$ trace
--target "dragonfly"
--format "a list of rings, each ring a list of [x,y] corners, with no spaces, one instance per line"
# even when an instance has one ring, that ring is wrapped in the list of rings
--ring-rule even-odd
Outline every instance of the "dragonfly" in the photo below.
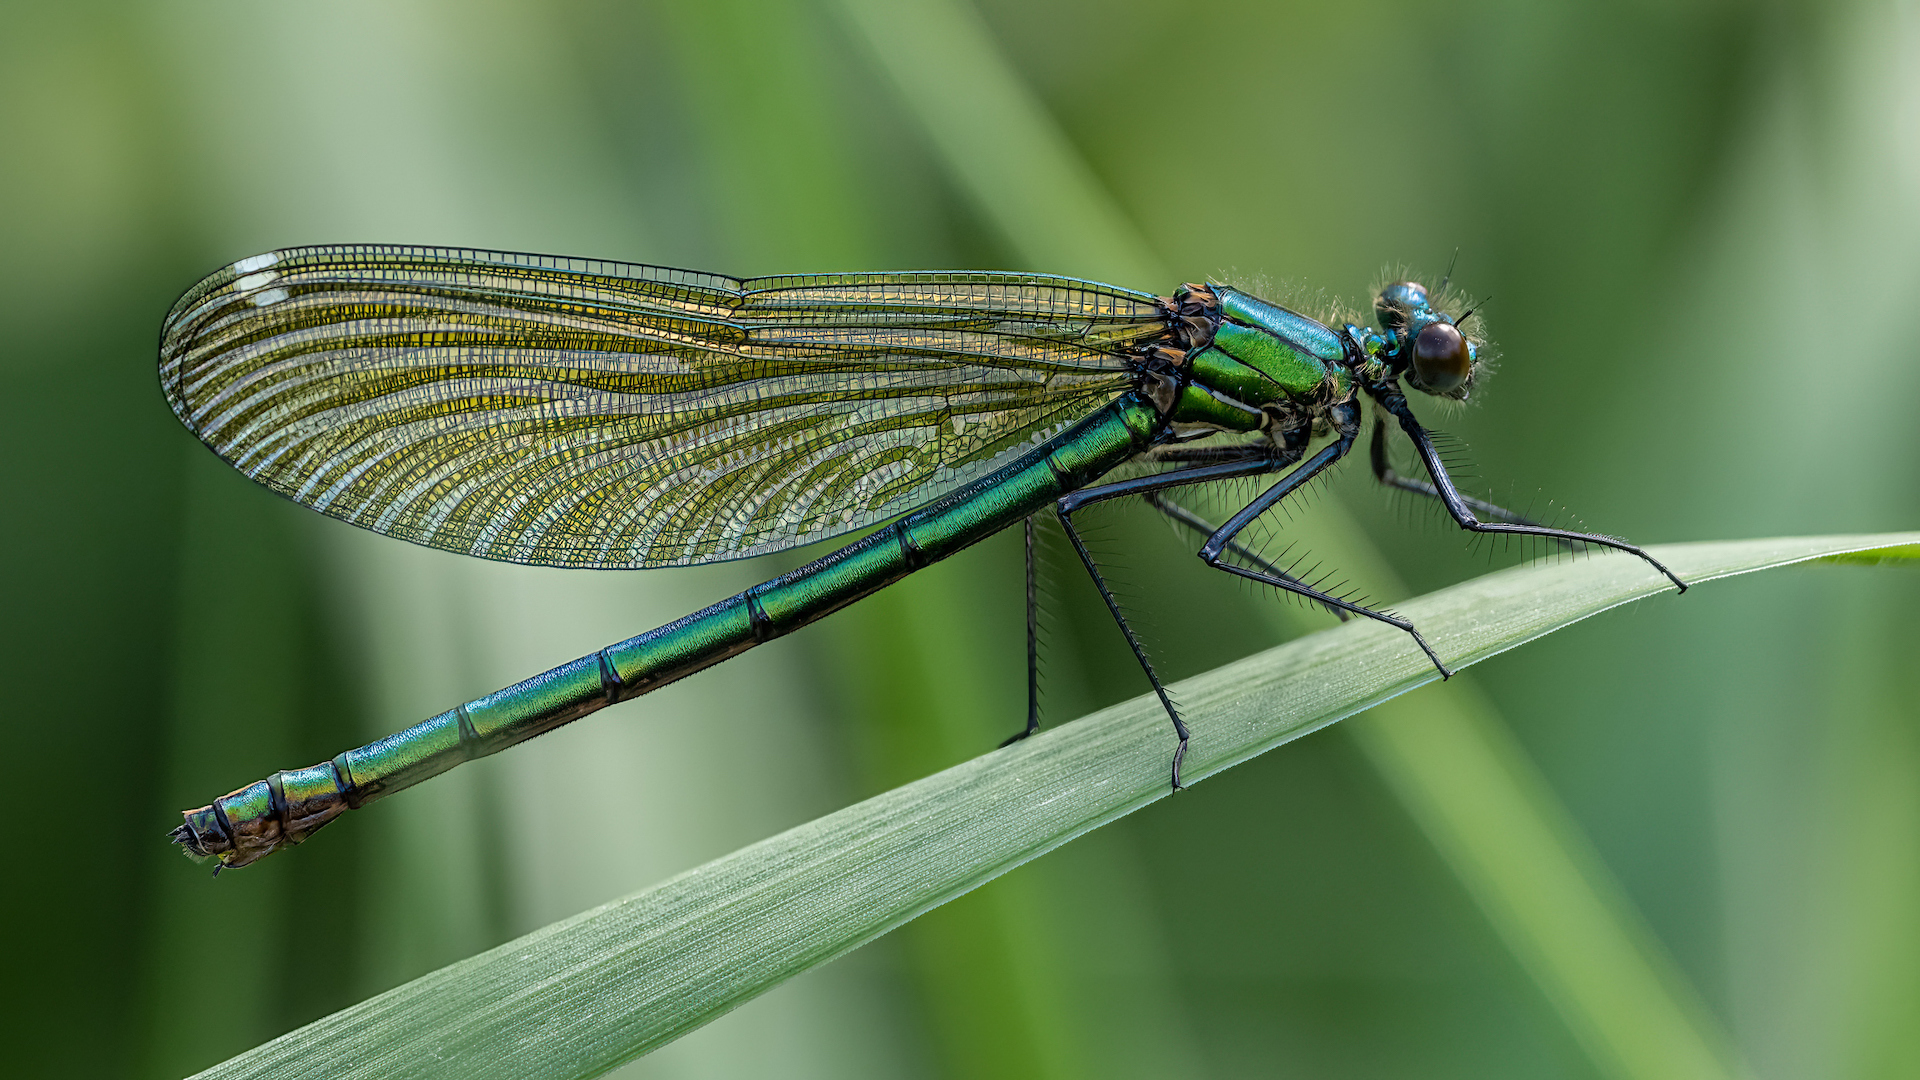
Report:
[[[1015,524],[1026,529],[1029,702],[1024,738],[1038,729],[1033,540],[1036,516],[1054,515],[1172,724],[1171,786],[1178,791],[1190,731],[1074,522],[1087,506],[1136,496],[1203,538],[1197,554],[1207,565],[1403,631],[1444,676],[1452,673],[1409,620],[1319,588],[1266,558],[1240,534],[1351,451],[1371,410],[1373,473],[1385,485],[1437,500],[1462,529],[1618,550],[1640,558],[1684,592],[1687,584],[1645,551],[1617,537],[1552,528],[1460,492],[1406,392],[1465,400],[1483,373],[1488,346],[1440,290],[1396,280],[1376,295],[1373,327],[1323,322],[1218,281],[1184,284],[1167,297],[1039,272],[906,272],[808,274],[741,279],[659,266],[456,248],[337,244],[279,250],[232,262],[186,291],[164,320],[159,378],[173,412],[214,453],[263,486],[319,512],[390,537],[488,559],[561,567],[656,568],[742,559],[860,533],[831,553],[666,625],[546,671],[309,768],[281,771],[189,811],[170,835],[191,856],[235,869],[302,842],[341,814],[782,637]],[[1176,489],[1223,480],[1267,477],[1274,482],[1217,525],[1178,505]],[[1411,442],[1426,478],[1395,473],[1387,450],[1392,426]]]

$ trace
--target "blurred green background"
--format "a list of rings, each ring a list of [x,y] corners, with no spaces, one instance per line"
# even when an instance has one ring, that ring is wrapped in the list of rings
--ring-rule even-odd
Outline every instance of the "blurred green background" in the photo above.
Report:
[[[1388,263],[1443,268],[1483,296],[1502,367],[1469,409],[1431,415],[1472,446],[1482,488],[1526,507],[1569,502],[1589,526],[1647,541],[1912,528],[1920,523],[1919,353],[1911,326],[1920,279],[1920,8],[1910,3],[1092,3],[1053,0],[901,5],[975,19],[1004,60],[917,98],[900,80],[939,39],[889,39],[861,0],[254,3],[10,3],[0,13],[0,469],[5,494],[4,715],[9,820],[0,1040],[9,1076],[175,1077],[366,996],[993,745],[1023,714],[1018,537],[1000,537],[795,638],[340,822],[308,848],[214,882],[161,841],[179,810],[278,768],[299,766],[708,603],[798,560],[616,575],[488,565],[367,535],[274,499],[211,457],[168,415],[153,378],[157,325],[173,298],[214,265],[281,245],[349,240],[470,245],[676,264],[742,274],[843,269],[1027,266],[1155,290],[1222,273],[1320,286],[1357,307]],[[1227,1077],[1622,1076],[1579,1032],[1365,752],[1367,715],[1299,742],[1085,838],[631,1065],[621,1076]],[[1610,613],[1396,705],[1407,722],[1440,695],[1484,695],[1680,986],[1739,1069],[1761,1077],[1880,1077],[1920,1073],[1920,683],[1912,574],[1839,567],[1780,571]],[[979,94],[1028,93],[1132,234],[1051,247],[1030,238],[941,132]],[[1274,642],[1267,596],[1206,579],[1162,523],[1117,511],[1100,539],[1167,668],[1186,675]],[[1116,633],[1056,551],[1048,634],[1048,717],[1056,722],[1144,689]],[[1354,463],[1329,492],[1370,534],[1415,593],[1479,572],[1498,555],[1376,489]],[[1143,258],[1170,268],[1166,280],[1128,280]]]

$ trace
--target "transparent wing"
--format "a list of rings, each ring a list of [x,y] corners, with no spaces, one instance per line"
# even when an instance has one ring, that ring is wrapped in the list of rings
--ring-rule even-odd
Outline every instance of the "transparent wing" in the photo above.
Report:
[[[990,273],[837,274],[740,280],[661,267],[471,250],[378,246],[294,248],[242,260],[206,278],[178,301],[162,329],[160,380],[176,415],[215,452],[260,483],[341,520],[428,546],[520,563],[604,567],[684,565],[753,556],[860,529],[932,500],[994,469],[1130,386],[1124,350],[1165,332],[1165,314],[1152,296],[1055,276]]]

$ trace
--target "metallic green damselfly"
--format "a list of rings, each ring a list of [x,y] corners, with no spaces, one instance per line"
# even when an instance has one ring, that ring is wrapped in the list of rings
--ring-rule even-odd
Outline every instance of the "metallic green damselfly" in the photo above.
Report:
[[[1419,283],[1392,282],[1375,299],[1376,326],[1330,325],[1217,282],[1184,285],[1168,298],[1049,274],[954,272],[827,274],[740,279],[653,266],[459,249],[345,245],[288,249],[241,260],[207,277],[178,300],[163,326],[159,379],[176,414],[208,447],[256,481],[322,513],[393,537],[485,558],[565,567],[652,568],[747,558],[884,525],[837,551],[682,619],[531,678],[310,768],[280,772],[189,812],[172,836],[192,854],[238,868],[303,839],[345,811],[693,673],[803,626],[1014,524],[1026,525],[1031,688],[1033,517],[1053,511],[1173,723],[1172,785],[1176,788],[1189,732],[1072,520],[1088,504],[1136,495],[1206,538],[1198,554],[1209,565],[1405,631],[1444,675],[1448,669],[1409,622],[1303,582],[1237,539],[1246,527],[1349,452],[1360,432],[1363,400],[1376,412],[1372,461],[1382,483],[1438,499],[1462,528],[1622,550],[1686,586],[1641,549],[1611,537],[1549,528],[1460,494],[1400,387],[1465,399],[1480,372],[1485,345]],[[1217,527],[1168,499],[1180,486],[1272,474],[1280,479]],[[1429,479],[1398,476],[1386,463],[1389,420],[1411,440]],[[1026,730],[1039,723],[1031,692]]]

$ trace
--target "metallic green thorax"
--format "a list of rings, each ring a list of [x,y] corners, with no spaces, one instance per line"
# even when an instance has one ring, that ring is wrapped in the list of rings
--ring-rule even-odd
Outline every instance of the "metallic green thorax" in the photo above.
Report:
[[[185,814],[189,851],[218,858],[224,867],[242,866],[304,839],[339,814],[436,775],[465,761],[497,752],[604,707],[648,692],[804,626],[1026,518],[1148,448],[1167,421],[1143,394],[1130,391],[1006,467],[819,560],[674,622],[474,701],[317,766],[279,773]]]
[[[1183,366],[1187,379],[1171,419],[1177,423],[1213,427],[1229,431],[1253,431],[1265,426],[1263,406],[1311,405],[1325,400],[1345,385],[1347,349],[1338,333],[1317,321],[1215,282],[1189,295],[1206,295],[1216,319],[1210,344],[1187,355]]]

